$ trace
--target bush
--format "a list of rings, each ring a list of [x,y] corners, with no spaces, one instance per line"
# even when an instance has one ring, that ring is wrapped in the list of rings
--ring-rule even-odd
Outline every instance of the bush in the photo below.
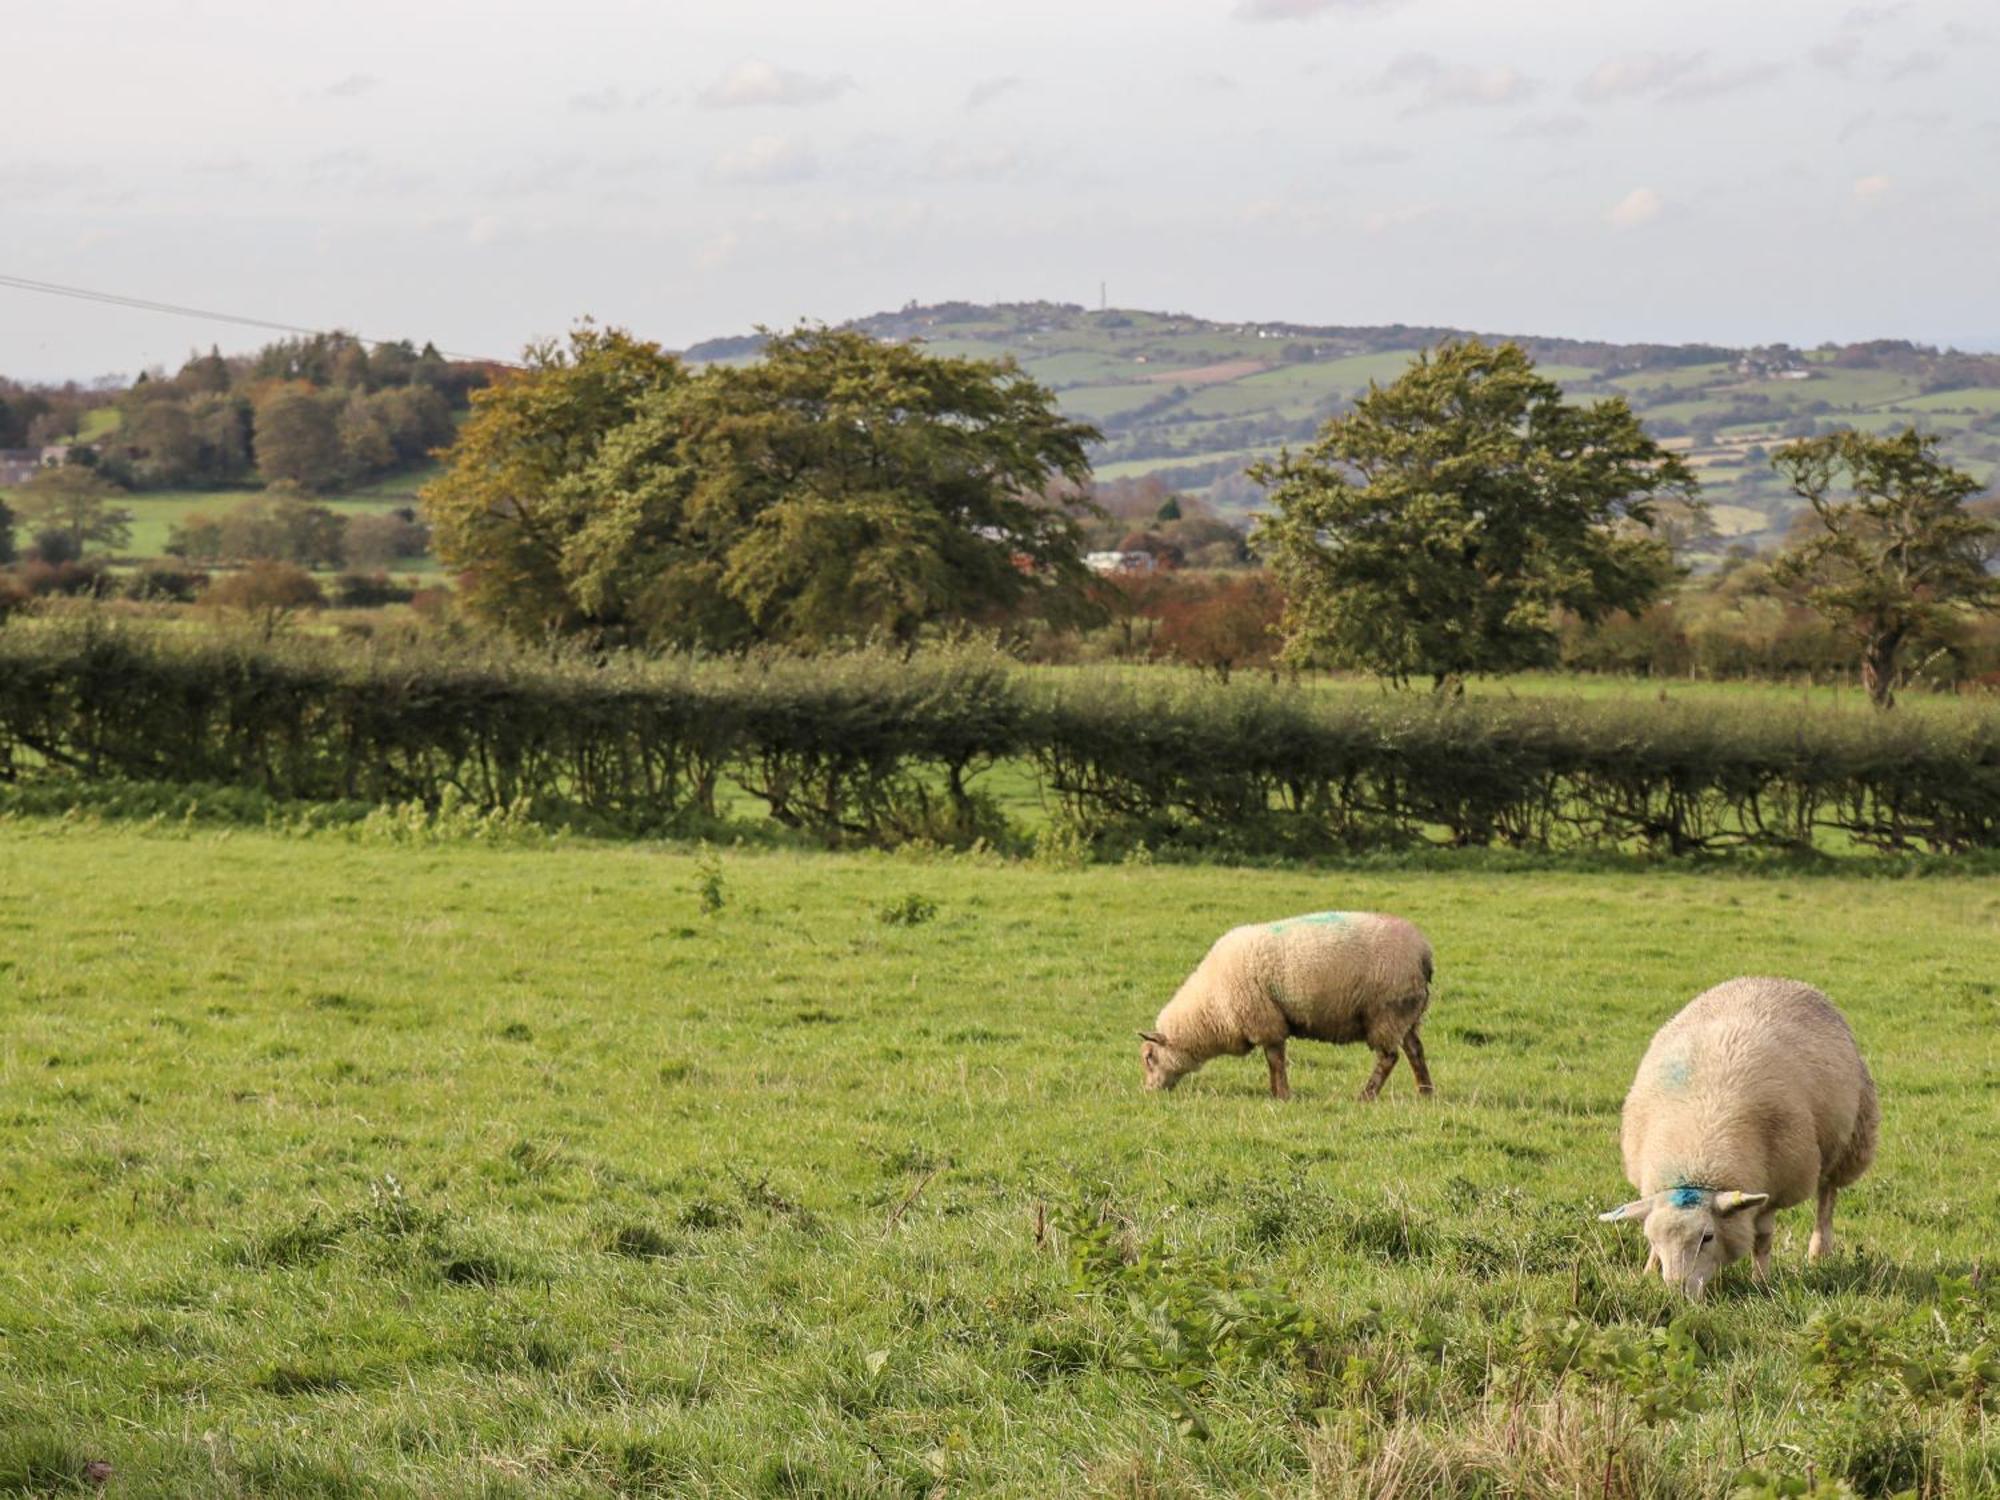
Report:
[[[725,782],[761,799],[778,824],[829,844],[973,843],[1008,836],[995,804],[975,781],[1003,759],[1032,765],[1053,805],[1046,858],[1065,862],[1140,845],[1265,854],[1443,845],[1688,854],[1735,849],[1802,851],[1831,840],[1889,851],[2000,848],[2000,715],[1968,707],[1882,717],[1797,705],[1407,698],[1323,694],[1258,679],[1229,687],[1023,671],[994,649],[966,645],[913,656],[871,651],[811,659],[759,654],[724,659],[551,656],[434,635],[367,641],[206,639],[80,613],[11,624],[0,636],[0,778],[44,770],[253,787],[283,798],[440,806],[449,795],[482,812],[533,804],[538,814],[626,832],[699,831],[713,826]],[[206,597],[261,596],[253,570],[217,582]]]

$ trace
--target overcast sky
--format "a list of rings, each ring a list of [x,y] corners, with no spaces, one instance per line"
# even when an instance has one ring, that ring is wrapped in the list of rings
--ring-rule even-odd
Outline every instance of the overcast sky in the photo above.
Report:
[[[341,0],[98,0],[91,4],[9,4],[0,175],[0,273],[370,335],[428,337],[450,350],[506,356],[588,314],[676,345],[765,323],[844,318],[916,300],[1054,299],[1164,309],[1228,318],[1448,324],[1497,331],[1733,342],[1898,336],[1999,346],[2000,15],[1984,0],[1112,0]],[[181,359],[193,344],[254,347],[256,331],[0,290],[0,374],[85,377]]]

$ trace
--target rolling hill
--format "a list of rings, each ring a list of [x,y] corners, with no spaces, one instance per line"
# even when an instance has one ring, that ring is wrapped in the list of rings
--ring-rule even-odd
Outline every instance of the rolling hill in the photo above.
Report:
[[[1438,327],[1337,327],[1274,322],[1223,323],[1185,315],[1043,303],[988,305],[949,303],[876,314],[852,325],[884,339],[920,339],[940,354],[1010,358],[1057,393],[1066,412],[1097,425],[1105,436],[1093,455],[1101,479],[1159,476],[1231,513],[1255,509],[1261,492],[1242,475],[1243,466],[1286,445],[1300,446],[1373,381],[1393,380],[1417,350],[1467,331]],[[1483,338],[1513,337],[1576,399],[1624,395],[1663,442],[1685,453],[1700,476],[1722,541],[1766,546],[1781,536],[1796,503],[1768,466],[1768,449],[1788,439],[1839,426],[1889,431],[1913,423],[1940,436],[1947,457],[1985,481],[2000,467],[2000,360],[1892,340],[1818,347],[1619,344],[1530,335],[1481,333]],[[696,361],[754,358],[758,340],[747,337],[711,341],[686,351]]]

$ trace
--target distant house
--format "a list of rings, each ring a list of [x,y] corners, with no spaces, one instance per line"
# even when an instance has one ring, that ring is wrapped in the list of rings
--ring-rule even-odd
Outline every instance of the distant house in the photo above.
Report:
[[[0,487],[10,487],[24,484],[42,468],[46,461],[44,455],[47,450],[40,448],[22,449],[0,449]]]
[[[1084,565],[1092,572],[1099,575],[1145,575],[1155,572],[1159,563],[1153,553],[1142,551],[1095,551],[1084,554]]]

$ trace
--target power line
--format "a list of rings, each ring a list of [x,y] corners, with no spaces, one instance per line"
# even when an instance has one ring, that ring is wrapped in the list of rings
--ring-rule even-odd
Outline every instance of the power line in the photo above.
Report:
[[[148,299],[69,286],[0,272],[0,287],[102,304],[221,322],[308,337],[332,337],[340,331],[311,328],[242,315],[218,312]],[[497,364],[518,367],[516,361],[493,358],[489,356],[439,351],[444,358],[456,361]],[[381,347],[401,344],[408,341],[370,338],[354,334],[340,334],[366,346]]]

